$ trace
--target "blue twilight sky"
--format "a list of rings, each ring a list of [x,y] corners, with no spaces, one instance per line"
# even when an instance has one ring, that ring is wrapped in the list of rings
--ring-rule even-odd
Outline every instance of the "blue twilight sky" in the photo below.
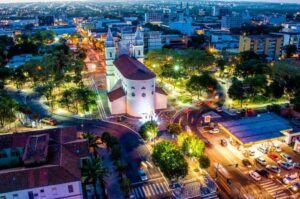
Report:
[[[237,1],[235,2],[242,1],[249,1],[256,2],[254,1],[259,2],[270,2],[287,3],[296,3],[300,4],[300,0],[222,0],[225,1],[233,1],[231,2]],[[0,3],[6,3],[23,2],[46,2],[57,1],[61,1],[61,2],[65,0],[0,0]],[[101,0],[104,1],[108,1],[106,2],[111,1],[109,0]],[[112,1],[114,1],[114,0],[110,0]]]

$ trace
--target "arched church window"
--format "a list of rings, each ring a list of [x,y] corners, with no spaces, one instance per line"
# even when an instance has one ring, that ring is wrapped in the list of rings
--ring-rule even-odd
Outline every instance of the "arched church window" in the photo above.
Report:
[[[109,55],[111,59],[112,57],[112,52],[109,52]]]
[[[153,90],[152,92],[152,96],[154,94]]]
[[[140,88],[143,89],[147,89],[144,87]]]
[[[138,51],[138,55],[141,55],[141,51],[139,49]]]
[[[146,97],[146,94],[144,93],[142,93],[142,97]]]
[[[131,97],[135,97],[135,93],[133,91],[131,95],[133,96]]]
[[[135,89],[134,85],[133,87],[132,85],[131,89]]]

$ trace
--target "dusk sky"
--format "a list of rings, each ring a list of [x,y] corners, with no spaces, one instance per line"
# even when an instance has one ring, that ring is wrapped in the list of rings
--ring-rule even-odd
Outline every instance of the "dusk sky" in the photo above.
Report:
[[[6,3],[23,2],[44,2],[57,1],[61,1],[61,2],[64,0],[0,0],[0,3]],[[299,3],[299,0],[238,0],[235,2],[247,1],[251,1],[266,2],[270,2],[287,3]],[[102,1],[111,1],[109,0],[99,0]],[[234,0],[230,0],[233,2],[234,2]],[[114,2],[116,1],[110,0]],[[224,0],[222,1],[226,1],[228,0]],[[69,1],[71,0],[67,0]]]

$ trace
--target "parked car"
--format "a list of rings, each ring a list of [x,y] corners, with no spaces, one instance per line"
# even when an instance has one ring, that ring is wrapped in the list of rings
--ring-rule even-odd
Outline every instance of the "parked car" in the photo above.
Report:
[[[205,144],[205,146],[210,147],[212,147],[212,143],[208,140],[207,139],[203,139],[203,140]]]
[[[288,184],[293,182],[297,180],[298,179],[298,175],[296,172],[295,174],[291,174],[283,178],[282,177],[282,181],[284,184]]]
[[[268,152],[268,148],[264,146],[260,146],[259,145],[258,150],[265,154],[269,153]]]
[[[257,162],[262,165],[265,166],[267,163],[265,159],[261,156],[260,156],[255,159],[256,161]]]
[[[223,146],[227,146],[227,141],[225,139],[221,139],[221,145]]]
[[[293,160],[289,155],[285,153],[281,153],[280,156],[286,161],[291,163],[292,161],[293,163]]]
[[[280,169],[278,166],[272,165],[267,165],[266,168],[271,171],[275,173],[279,174],[281,170]]]
[[[293,183],[291,187],[291,190],[294,192],[298,192],[300,188],[300,181]]]
[[[53,118],[49,117],[46,117],[42,119],[41,122],[48,125],[55,126],[57,125],[57,121]]]
[[[250,148],[246,149],[246,152],[249,153],[250,156],[255,156],[255,150],[253,148]]]
[[[243,159],[242,162],[245,167],[251,168],[252,166],[251,162],[247,159]]]
[[[294,163],[293,167],[294,165],[294,168],[300,169],[300,163]]]
[[[140,177],[142,181],[147,181],[148,179],[147,175],[146,174],[144,169],[140,168],[138,172]]]
[[[269,153],[268,156],[270,158],[275,161],[278,161],[279,160],[279,156],[277,154],[273,153]]]
[[[213,128],[215,129],[209,130],[210,135],[211,134],[216,134],[220,132],[218,128]]]
[[[280,161],[278,161],[279,166],[280,166],[285,169],[288,170],[290,170],[294,168],[293,164],[288,162]]]
[[[261,180],[261,176],[255,171],[251,170],[250,172],[249,170],[249,175],[256,181],[260,181]]]
[[[273,178],[274,176],[266,169],[263,169],[259,170],[255,170],[258,174],[264,177],[269,178]]]

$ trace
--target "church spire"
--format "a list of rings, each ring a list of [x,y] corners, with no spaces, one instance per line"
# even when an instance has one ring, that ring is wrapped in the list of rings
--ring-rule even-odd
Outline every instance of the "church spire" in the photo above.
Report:
[[[143,37],[139,26],[138,25],[136,32],[135,33],[135,37],[134,38],[137,45],[143,45]]]
[[[108,28],[107,37],[106,35],[105,45],[108,46],[113,46],[114,44],[113,36],[110,28]]]

